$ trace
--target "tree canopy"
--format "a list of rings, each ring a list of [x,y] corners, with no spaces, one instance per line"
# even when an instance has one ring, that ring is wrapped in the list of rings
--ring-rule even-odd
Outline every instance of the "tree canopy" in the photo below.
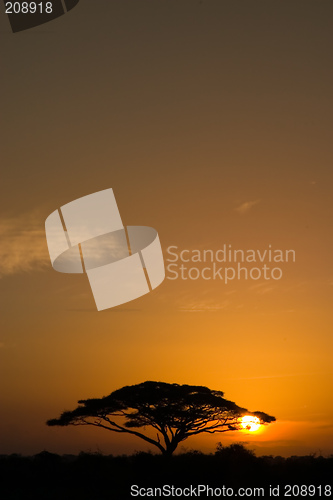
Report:
[[[119,433],[128,433],[136,436],[155,446],[165,455],[171,455],[180,443],[189,437],[203,433],[218,433],[241,429],[241,416],[250,415],[258,417],[262,425],[274,422],[276,418],[260,411],[250,412],[246,409],[238,406],[233,402],[225,399],[223,392],[210,389],[206,387],[174,384],[150,381],[121,388],[102,398],[82,400],[78,401],[79,406],[72,411],[64,411],[59,418],[47,421],[48,426],[91,425]],[[155,432],[146,432],[146,426]],[[156,431],[156,438],[152,437]]]

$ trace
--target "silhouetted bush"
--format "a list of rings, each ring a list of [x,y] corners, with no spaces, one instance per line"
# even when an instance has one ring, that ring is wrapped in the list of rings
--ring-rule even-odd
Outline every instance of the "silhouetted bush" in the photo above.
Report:
[[[238,443],[225,447],[219,444],[215,454],[206,454],[196,451],[191,451],[170,457],[141,452],[128,456],[106,456],[99,453],[81,453],[77,456],[69,455],[60,456],[44,451],[33,457],[14,455],[0,457],[0,498],[6,500],[113,500],[131,499],[130,486],[135,483],[141,487],[160,487],[167,484],[183,487],[191,485],[206,484],[212,487],[266,487],[270,485],[301,484],[321,485],[330,484],[333,476],[333,457],[318,457],[312,456],[283,458],[270,456],[256,458],[255,453]]]

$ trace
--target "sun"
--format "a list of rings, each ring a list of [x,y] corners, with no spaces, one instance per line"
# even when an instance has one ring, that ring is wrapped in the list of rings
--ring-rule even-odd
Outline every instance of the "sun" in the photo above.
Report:
[[[248,415],[241,418],[241,425],[243,429],[249,431],[249,432],[253,432],[258,431],[261,425],[260,423],[260,419],[257,417]]]

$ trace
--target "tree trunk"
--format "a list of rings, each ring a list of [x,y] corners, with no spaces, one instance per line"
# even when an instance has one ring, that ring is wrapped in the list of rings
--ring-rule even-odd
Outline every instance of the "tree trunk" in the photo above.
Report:
[[[165,450],[163,452],[163,456],[167,457],[171,457],[173,453],[176,449],[178,445],[178,442],[173,440],[167,445]]]

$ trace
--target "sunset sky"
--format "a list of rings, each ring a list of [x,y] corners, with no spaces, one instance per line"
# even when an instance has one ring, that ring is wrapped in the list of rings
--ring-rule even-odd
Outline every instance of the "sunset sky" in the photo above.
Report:
[[[2,7],[0,12],[1,124],[0,239],[0,453],[35,454],[45,449],[57,453],[77,453],[82,450],[117,454],[149,449],[145,442],[86,427],[46,427],[45,421],[75,407],[78,399],[103,396],[120,387],[150,380],[207,386],[225,392],[225,397],[250,410],[261,410],[275,416],[278,421],[255,433],[241,432],[197,437],[184,442],[184,448],[214,452],[217,443],[246,442],[258,455],[333,454],[332,216],[333,34],[332,27],[333,5],[330,0],[250,0],[97,0],[83,0],[70,13],[47,24],[13,35]],[[218,250],[229,245],[234,249],[294,249],[296,262],[274,263],[284,271],[281,279],[236,280],[172,279],[168,268],[165,281],[151,293],[119,307],[97,312],[86,275],[59,274],[51,268],[43,226],[49,214],[71,200],[112,187],[125,225],[149,225],[158,231],[167,267],[170,246],[183,250]]]

